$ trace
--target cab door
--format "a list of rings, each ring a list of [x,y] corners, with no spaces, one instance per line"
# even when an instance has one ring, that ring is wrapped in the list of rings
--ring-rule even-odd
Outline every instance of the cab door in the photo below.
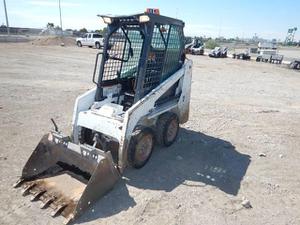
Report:
[[[88,34],[87,36],[87,40],[86,45],[91,46],[93,46],[94,45],[93,40],[93,34]]]
[[[88,34],[84,34],[82,38],[82,42],[81,40],[82,45],[87,45],[87,40]]]

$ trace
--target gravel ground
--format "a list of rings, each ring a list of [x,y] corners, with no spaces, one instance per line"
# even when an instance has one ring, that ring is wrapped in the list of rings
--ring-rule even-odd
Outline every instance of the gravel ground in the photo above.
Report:
[[[78,224],[211,224],[219,225],[232,224],[261,224],[292,225],[300,224],[300,151],[300,73],[275,65],[229,59],[214,59],[204,56],[187,56],[194,61],[190,121],[181,127],[178,139],[174,145],[168,148],[156,148],[149,163],[143,168],[139,170],[128,169],[112,191],[98,202],[77,221]],[[71,121],[74,101],[77,96],[93,86],[91,79],[96,50],[91,48],[33,46],[28,44],[0,44],[0,202],[0,224],[6,225],[29,224],[33,225],[62,224],[62,217],[50,218],[50,211],[39,209],[39,204],[30,202],[30,197],[22,197],[19,189],[13,189],[12,184],[17,180],[23,166],[41,137],[45,133],[52,128],[49,118],[53,117],[57,122],[61,130],[68,134],[71,130]]]

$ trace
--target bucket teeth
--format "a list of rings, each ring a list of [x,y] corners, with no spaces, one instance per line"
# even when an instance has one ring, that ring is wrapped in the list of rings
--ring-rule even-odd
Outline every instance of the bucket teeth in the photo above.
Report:
[[[35,186],[37,185],[34,183],[32,183],[27,186],[25,188],[22,192],[22,195],[25,196],[28,194],[29,194],[30,190]]]
[[[83,213],[95,201],[106,194],[120,178],[120,174],[115,164],[109,151],[107,153],[99,149],[83,145],[79,145],[65,140],[60,141],[60,134],[45,135],[39,143],[22,170],[22,178],[16,182],[15,187],[21,186],[23,196],[31,194],[30,201],[39,201],[40,208],[49,210],[52,217],[61,216],[66,217],[65,223],[71,223]],[[47,138],[52,136],[54,138]]]
[[[20,187],[24,180],[25,179],[20,179],[15,183],[14,182],[13,187],[16,188]]]
[[[39,190],[41,191],[36,191],[38,192],[34,193],[30,200],[33,201],[35,201],[39,199],[46,191],[44,190]]]
[[[55,197],[51,197],[47,199],[40,205],[41,210],[42,209],[43,209],[47,208],[54,200],[55,202]]]
[[[60,215],[60,214],[67,206],[68,205],[64,203],[57,206],[57,207],[51,214],[52,217],[56,217],[56,216]]]

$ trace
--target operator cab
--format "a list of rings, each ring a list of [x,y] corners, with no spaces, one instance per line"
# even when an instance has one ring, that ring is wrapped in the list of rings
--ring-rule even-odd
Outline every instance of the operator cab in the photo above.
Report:
[[[107,34],[105,38],[103,53],[98,72],[98,78],[96,82],[95,75],[93,80],[97,85],[97,90],[95,98],[96,101],[101,101],[107,97],[107,93],[113,93],[114,103],[123,106],[123,110],[125,111],[165,80],[181,67],[184,62],[184,42],[183,31],[184,23],[180,20],[175,19],[147,12],[146,13],[129,16],[100,16],[108,26]],[[175,97],[176,84],[163,98]]]

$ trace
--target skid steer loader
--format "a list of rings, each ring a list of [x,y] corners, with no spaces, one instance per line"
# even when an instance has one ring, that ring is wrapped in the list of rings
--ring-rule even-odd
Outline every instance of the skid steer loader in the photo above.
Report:
[[[184,123],[188,120],[191,82],[192,62],[184,57],[184,36],[183,31],[184,23],[179,20],[151,13],[144,13],[129,16],[100,16],[108,26],[108,32],[106,36],[103,51],[97,54],[93,77],[95,87],[77,98],[75,103],[72,122],[72,133],[69,137],[62,134],[53,120],[55,129],[48,134],[44,135],[25,165],[20,179],[14,186],[23,188],[23,195],[31,195],[31,201],[41,201],[41,208],[52,208],[52,217],[60,215],[65,217],[65,225],[77,218],[96,201],[110,190],[120,178],[127,165],[138,169],[144,166],[149,159],[155,144],[170,146],[176,139],[180,123]]]

